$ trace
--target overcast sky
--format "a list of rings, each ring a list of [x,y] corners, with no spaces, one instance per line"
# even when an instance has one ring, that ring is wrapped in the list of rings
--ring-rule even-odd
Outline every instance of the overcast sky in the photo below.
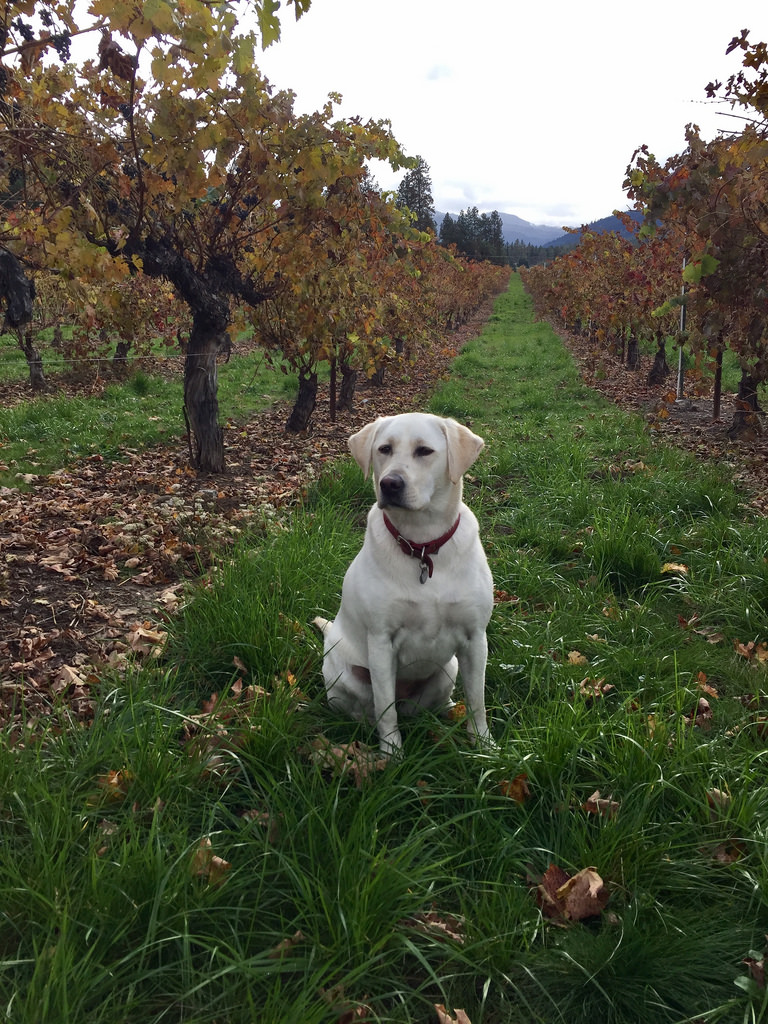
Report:
[[[260,66],[273,85],[295,91],[297,111],[318,110],[331,90],[344,95],[340,115],[388,120],[407,155],[421,155],[429,165],[436,209],[453,213],[469,207],[513,213],[533,223],[576,226],[628,207],[621,185],[634,149],[645,142],[660,160],[684,148],[684,125],[694,121],[708,139],[735,122],[706,99],[705,86],[714,79],[724,80],[741,67],[740,51],[724,56],[730,38],[749,27],[751,41],[768,41],[768,0],[644,0],[640,3],[596,0],[313,0],[310,10],[296,23],[290,7],[282,15],[282,40],[261,55]],[[401,175],[376,166],[373,173],[382,188],[396,188]]]

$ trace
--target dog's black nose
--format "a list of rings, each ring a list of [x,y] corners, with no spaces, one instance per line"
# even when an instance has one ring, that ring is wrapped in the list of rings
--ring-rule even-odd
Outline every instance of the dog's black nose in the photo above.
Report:
[[[379,485],[382,497],[389,503],[396,504],[400,503],[405,490],[405,481],[402,476],[396,473],[392,473],[380,478]]]

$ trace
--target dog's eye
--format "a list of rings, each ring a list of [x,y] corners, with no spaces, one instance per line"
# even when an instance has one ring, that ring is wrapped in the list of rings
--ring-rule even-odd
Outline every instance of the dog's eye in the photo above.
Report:
[[[388,444],[384,444],[378,447],[379,454],[386,455],[392,455],[392,446]]]
[[[415,455],[418,457],[425,457],[433,454],[434,450],[426,446],[418,446],[415,451]]]

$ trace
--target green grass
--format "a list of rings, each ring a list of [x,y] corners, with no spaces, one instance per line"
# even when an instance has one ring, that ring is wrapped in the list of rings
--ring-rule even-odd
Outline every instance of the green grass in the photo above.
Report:
[[[184,436],[182,364],[177,379],[168,379],[138,369],[126,382],[109,384],[99,397],[70,398],[63,395],[41,397],[0,410],[0,485],[16,486],[24,474],[44,475],[71,464],[80,458],[98,454],[107,459],[121,459],[126,449],[137,450]],[[220,418],[225,421],[243,422],[251,415],[269,406],[278,399],[293,397],[297,386],[295,377],[287,376],[267,366],[258,351],[237,357],[220,366],[218,395]]]
[[[54,1022],[283,1022],[337,1024],[354,1005],[371,1008],[361,1019],[392,1022],[433,1021],[435,1002],[465,1009],[474,1024],[746,1022],[765,1019],[768,999],[749,976],[744,958],[763,955],[768,924],[768,741],[748,699],[766,695],[767,669],[737,654],[733,643],[768,640],[768,522],[750,517],[728,476],[648,436],[638,418],[621,412],[584,387],[557,338],[533,316],[516,277],[480,338],[469,344],[429,408],[468,420],[488,444],[466,482],[466,498],[477,514],[501,599],[489,627],[488,699],[498,750],[469,748],[461,724],[449,726],[426,716],[405,726],[405,757],[356,784],[313,763],[311,743],[321,733],[336,743],[374,742],[373,731],[332,714],[323,700],[319,639],[308,624],[316,613],[336,611],[344,568],[359,546],[371,491],[350,460],[320,481],[304,505],[279,524],[257,530],[219,560],[209,586],[199,588],[172,628],[173,640],[162,666],[103,683],[96,719],[88,729],[69,722],[63,709],[39,742],[0,751],[0,1014],[15,1024]],[[553,863],[572,873],[594,865],[611,897],[601,916],[557,926],[541,915],[532,884]],[[231,867],[219,878],[196,874],[195,852],[203,838]],[[190,719],[214,691],[226,711],[189,741]],[[416,915],[432,912],[461,927],[461,941],[416,927]],[[505,796],[500,783],[525,772],[531,795],[522,805]],[[584,804],[596,789],[620,805],[610,818],[589,813]],[[269,691],[251,705],[226,694],[236,679]],[[612,686],[597,700],[581,694],[584,678]],[[706,695],[713,717],[696,725],[692,713]],[[728,792],[728,805],[715,812],[707,793]],[[108,771],[122,771],[119,788],[98,783]]]

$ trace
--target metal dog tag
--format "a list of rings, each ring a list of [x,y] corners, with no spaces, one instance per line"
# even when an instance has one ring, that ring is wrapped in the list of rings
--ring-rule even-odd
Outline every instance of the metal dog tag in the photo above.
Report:
[[[419,580],[421,584],[425,584],[428,578],[429,574],[429,569],[427,563],[424,561],[420,561],[420,568],[421,570]]]

